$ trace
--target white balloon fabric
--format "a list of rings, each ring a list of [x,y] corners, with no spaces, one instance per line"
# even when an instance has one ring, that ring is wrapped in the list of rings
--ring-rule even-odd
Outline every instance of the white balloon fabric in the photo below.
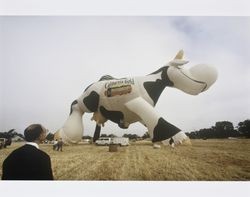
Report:
[[[197,95],[202,92],[206,90],[216,81],[217,77],[217,72],[215,68],[211,66],[203,64],[199,64],[189,69],[182,68],[170,67],[168,70],[168,75],[170,80],[174,83],[174,87],[183,91],[186,93],[193,95]]]
[[[65,142],[72,143],[76,143],[80,141],[83,135],[83,131],[82,116],[85,112],[93,114],[92,120],[96,121],[97,127],[104,126],[106,121],[110,120],[122,128],[128,128],[131,123],[140,122],[147,127],[151,138],[153,142],[160,142],[172,138],[172,141],[176,144],[182,143],[188,137],[180,129],[165,120],[161,115],[156,112],[154,108],[163,90],[167,87],[174,87],[192,95],[196,95],[208,89],[217,79],[217,72],[214,67],[204,64],[199,64],[187,70],[183,65],[189,62],[181,59],[184,57],[182,49],[176,56],[174,60],[171,61],[166,65],[154,72],[148,75],[140,77],[131,77],[119,79],[114,78],[108,75],[103,76],[100,80],[87,87],[82,95],[71,104],[71,112],[69,117],[62,128],[55,134],[55,138],[62,138]]]

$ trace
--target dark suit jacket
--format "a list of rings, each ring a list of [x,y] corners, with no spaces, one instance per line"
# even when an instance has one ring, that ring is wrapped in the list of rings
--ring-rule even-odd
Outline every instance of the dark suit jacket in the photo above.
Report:
[[[27,144],[15,150],[4,160],[3,165],[2,180],[53,180],[53,176],[51,167],[51,163],[49,155],[42,151],[31,145]]]

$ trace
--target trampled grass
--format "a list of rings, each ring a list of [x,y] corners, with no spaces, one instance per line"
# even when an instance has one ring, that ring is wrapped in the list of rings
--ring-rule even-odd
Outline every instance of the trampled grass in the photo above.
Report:
[[[177,146],[173,149],[168,146],[163,146],[159,149],[153,149],[151,142],[135,142],[127,147],[119,147],[117,152],[109,152],[109,147],[105,146],[97,146],[87,144],[83,145],[63,146],[63,152],[53,151],[51,145],[40,145],[41,149],[48,153],[51,157],[53,172],[55,180],[148,180],[201,181],[250,181],[250,139],[237,139],[227,140],[191,140],[192,146],[183,145]],[[3,161],[12,150],[22,145],[21,143],[15,143],[6,149],[0,149],[0,163],[2,164]],[[3,173],[0,169],[0,175]]]

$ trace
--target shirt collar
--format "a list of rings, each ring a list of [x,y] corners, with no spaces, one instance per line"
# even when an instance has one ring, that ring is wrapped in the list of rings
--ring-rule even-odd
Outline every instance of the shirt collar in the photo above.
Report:
[[[31,145],[37,148],[38,150],[39,148],[39,147],[37,143],[33,142],[26,142],[26,144]]]

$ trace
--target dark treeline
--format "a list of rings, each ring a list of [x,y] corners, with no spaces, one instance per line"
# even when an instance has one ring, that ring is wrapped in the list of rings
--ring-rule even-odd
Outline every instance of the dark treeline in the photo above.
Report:
[[[136,134],[125,134],[121,137],[129,138],[131,140],[136,139],[134,140],[138,139],[136,140],[141,139],[151,138],[150,137],[150,136],[148,132],[146,132],[142,135],[144,136],[139,136]],[[107,134],[102,134],[101,137],[117,137],[117,136],[113,134],[105,135]]]
[[[131,139],[137,139],[141,137],[136,134],[125,134],[121,137],[125,137]],[[117,136],[113,134],[105,135],[107,134],[102,134],[101,137],[109,137],[114,138],[112,137],[117,137]]]
[[[250,138],[250,120],[248,119],[246,120],[238,123],[238,124],[235,129],[232,123],[228,121],[224,121],[216,122],[215,126],[210,127],[212,128],[207,128],[201,129],[197,131],[189,132],[191,133],[186,133],[187,136],[192,139],[207,139],[220,138],[239,137],[243,137]]]
[[[131,140],[136,139],[134,140],[140,139],[149,138],[149,135],[147,131],[142,137],[141,137],[136,134],[125,134],[121,137],[125,137],[130,139]],[[108,134],[101,134],[100,138],[101,137],[109,137],[113,138],[118,136],[115,135],[113,134],[106,135]],[[91,141],[92,137],[90,136],[83,136],[82,139],[90,139]]]
[[[213,126],[210,128],[204,128],[197,131],[187,132],[186,134],[189,138],[194,139],[219,139],[233,137],[231,138],[241,137],[250,138],[250,120],[248,119],[246,120],[237,124],[236,129],[231,122],[227,121],[222,121],[216,122],[215,126]],[[149,134],[147,131],[143,136],[139,136],[136,134],[124,134],[123,137],[127,137],[130,139],[143,139],[150,138]],[[116,137],[115,135],[111,134],[110,135],[102,134],[101,137]]]
[[[250,120],[248,119],[246,120],[238,123],[238,124],[235,129],[232,123],[228,121],[224,121],[216,122],[215,126],[213,126],[210,128],[204,128],[197,131],[187,132],[186,133],[187,136],[192,139],[219,139],[232,137],[233,138],[239,137],[250,138]],[[145,139],[150,138],[149,133],[147,132],[142,135],[144,136],[139,136],[136,134],[125,134],[121,137],[126,137],[130,139],[131,140],[135,139],[136,140],[141,139]],[[116,137],[116,135],[112,134],[106,135],[108,134],[101,134],[100,138],[101,137]],[[92,137],[90,136],[83,136],[83,139],[92,139]]]
[[[22,134],[15,132],[15,129],[12,129],[6,132],[0,132],[0,138],[5,138],[6,140],[4,148],[5,147],[11,145],[12,141],[12,138],[16,136],[18,136],[23,139],[24,139],[24,136]]]

